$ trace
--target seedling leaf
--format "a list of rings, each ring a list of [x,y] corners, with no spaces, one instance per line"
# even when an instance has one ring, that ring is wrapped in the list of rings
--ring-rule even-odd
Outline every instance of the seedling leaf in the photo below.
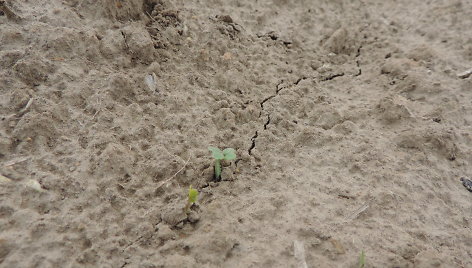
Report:
[[[232,148],[227,148],[223,150],[224,159],[227,160],[234,160],[236,157],[236,153],[234,149]]]
[[[212,148],[211,146],[207,148],[211,151],[213,158],[214,158],[218,160],[221,160],[225,158],[224,154],[219,148],[213,147]]]
[[[221,164],[221,160],[232,160],[236,158],[236,151],[232,148],[227,148],[222,151],[218,148],[209,146],[208,148],[211,152],[213,157],[215,160],[215,164],[214,169],[215,173],[214,177],[216,181],[220,181],[221,179],[221,171],[222,167]]]
[[[195,203],[197,201],[198,195],[198,190],[192,188],[192,186],[190,186],[188,194],[188,202],[191,204]]]
[[[364,251],[362,251],[359,257],[359,263],[358,267],[361,268],[365,268],[365,255]]]

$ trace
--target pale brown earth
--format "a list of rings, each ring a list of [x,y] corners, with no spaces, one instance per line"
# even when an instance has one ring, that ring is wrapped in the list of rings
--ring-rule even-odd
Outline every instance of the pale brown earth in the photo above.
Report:
[[[445,0],[425,1],[255,0],[126,0],[11,0],[6,2],[0,15],[0,174],[6,177],[0,185],[0,267],[306,267],[352,267],[356,267],[361,250],[366,253],[366,267],[472,267],[472,196],[458,179],[472,176],[472,79],[456,76],[472,67],[472,0]],[[213,182],[212,160],[207,146],[231,147],[237,149],[238,160],[225,164],[222,182]],[[200,198],[187,217],[182,211],[189,185],[200,190]],[[148,89],[144,78],[155,72],[157,90]],[[25,185],[29,180],[40,182],[43,193]]]

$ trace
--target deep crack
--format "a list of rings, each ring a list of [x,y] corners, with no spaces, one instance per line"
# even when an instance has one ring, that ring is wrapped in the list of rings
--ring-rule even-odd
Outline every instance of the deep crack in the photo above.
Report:
[[[258,131],[256,131],[254,136],[251,138],[252,144],[248,151],[248,154],[251,155],[252,155],[252,150],[255,148],[256,144],[256,140],[258,136]]]
[[[264,130],[266,130],[268,125],[269,125],[271,120],[270,115],[269,113],[267,117],[268,117],[268,118],[265,124],[264,125]]]
[[[307,77],[302,77],[298,79],[294,84],[294,85],[298,85],[300,81],[301,82],[303,80],[307,79]]]

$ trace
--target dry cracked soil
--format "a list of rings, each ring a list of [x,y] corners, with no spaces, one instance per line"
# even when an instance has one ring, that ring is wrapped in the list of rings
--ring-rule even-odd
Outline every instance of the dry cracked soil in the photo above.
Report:
[[[359,254],[365,251],[367,267],[472,267],[472,195],[459,179],[472,177],[472,77],[466,72],[472,68],[472,0],[207,0],[12,0],[0,2],[0,221],[0,267],[145,267],[358,267]],[[213,163],[207,146],[236,148],[237,160],[224,163],[222,181],[213,181]],[[190,184],[201,193],[189,213],[182,212]]]

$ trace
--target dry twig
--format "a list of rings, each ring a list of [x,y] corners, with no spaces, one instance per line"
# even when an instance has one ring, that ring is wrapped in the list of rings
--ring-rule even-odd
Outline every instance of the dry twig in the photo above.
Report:
[[[374,198],[372,198],[366,202],[358,209],[347,218],[346,219],[347,221],[351,221],[355,219],[361,214],[365,211],[370,207],[370,203],[372,202]]]
[[[32,104],[33,102],[33,98],[30,98],[30,99],[27,103],[25,107],[20,111],[17,113],[17,117],[20,117],[24,115],[28,110]]]
[[[182,167],[182,168],[177,171],[174,175],[167,179],[161,182],[156,188],[157,189],[161,188],[161,187],[169,182],[174,178],[185,168],[188,163],[190,159],[190,155],[189,157]]]
[[[295,259],[296,259],[298,264],[298,268],[306,268],[308,267],[306,262],[305,255],[304,246],[303,242],[296,240],[294,242],[294,253]]]
[[[5,163],[4,162],[4,167],[7,167],[15,165],[26,161],[30,159],[32,157],[28,156],[27,157],[23,157],[11,160]]]

